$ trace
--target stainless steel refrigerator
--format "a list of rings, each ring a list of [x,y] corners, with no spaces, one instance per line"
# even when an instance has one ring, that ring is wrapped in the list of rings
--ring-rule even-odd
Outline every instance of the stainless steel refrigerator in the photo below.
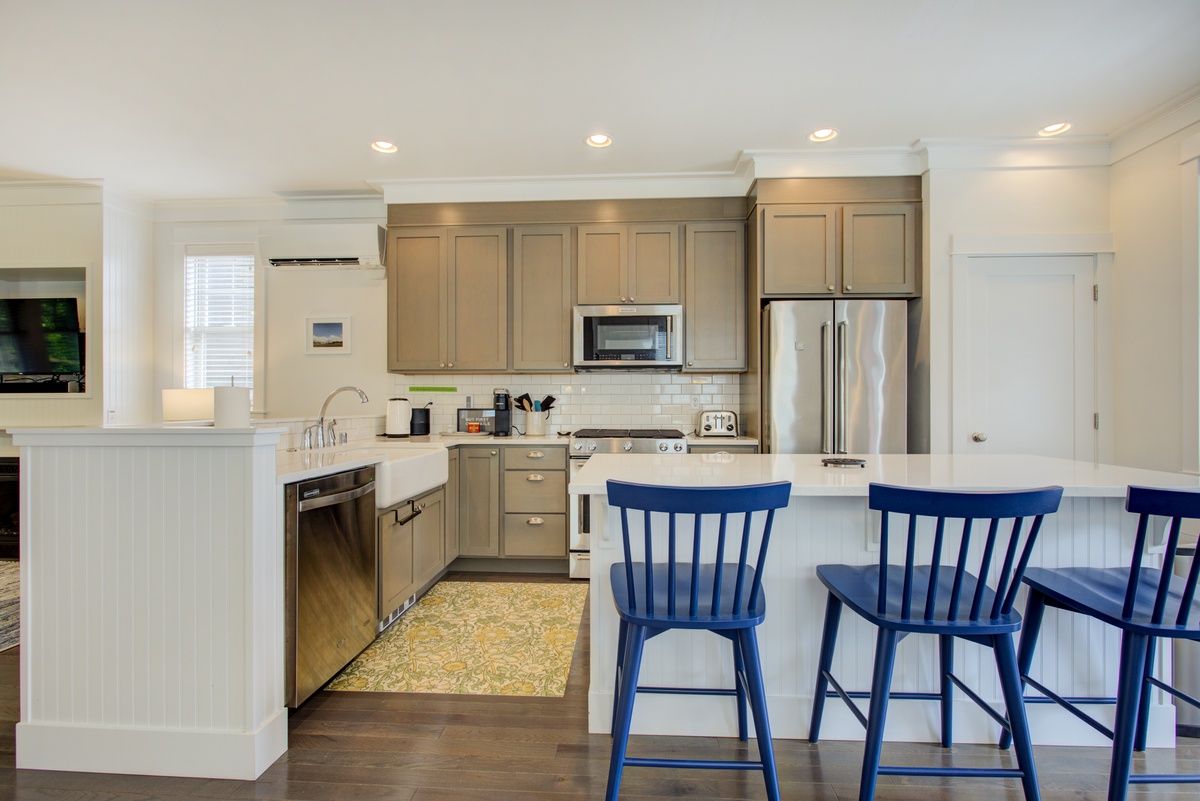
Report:
[[[764,309],[762,320],[762,450],[769,453],[905,453],[907,449],[907,301],[901,300],[800,300],[770,302]]]

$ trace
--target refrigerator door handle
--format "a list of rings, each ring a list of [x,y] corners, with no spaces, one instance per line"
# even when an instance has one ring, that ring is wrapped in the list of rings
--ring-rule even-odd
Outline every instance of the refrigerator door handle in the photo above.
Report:
[[[834,401],[834,356],[833,339],[831,330],[832,322],[826,321],[821,325],[822,339],[822,453],[829,454],[833,453]]]
[[[848,329],[846,321],[842,321],[838,324],[837,337],[837,348],[838,384],[837,390],[838,400],[836,453],[843,454],[847,453],[846,432],[846,425],[848,409],[847,398],[847,333]]]

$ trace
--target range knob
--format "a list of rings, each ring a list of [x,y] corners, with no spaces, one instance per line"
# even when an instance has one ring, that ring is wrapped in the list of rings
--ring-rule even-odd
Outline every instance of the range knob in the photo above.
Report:
[[[660,442],[658,446],[658,450],[662,452],[667,452],[669,447],[667,442]]]
[[[674,445],[674,450],[677,452],[682,452],[684,449],[684,444],[677,441]]]
[[[596,443],[592,441],[589,441],[587,445],[587,449],[590,451],[595,451],[597,447]]]
[[[573,448],[574,450],[578,451],[582,450],[583,446],[582,443],[574,443]]]
[[[623,445],[623,449],[626,451],[630,451],[633,447],[633,443],[630,441],[626,441]]]

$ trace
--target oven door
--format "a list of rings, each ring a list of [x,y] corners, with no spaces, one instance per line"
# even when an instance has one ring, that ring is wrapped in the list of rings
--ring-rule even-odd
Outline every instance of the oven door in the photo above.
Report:
[[[670,368],[683,366],[679,339],[682,323],[682,310],[680,306],[667,305],[663,306],[612,306],[574,307],[574,366],[579,369],[628,368]]]
[[[569,519],[569,578],[586,580],[590,579],[590,496],[578,496],[573,498],[570,508]],[[586,457],[570,459],[570,476],[572,480],[587,461]]]

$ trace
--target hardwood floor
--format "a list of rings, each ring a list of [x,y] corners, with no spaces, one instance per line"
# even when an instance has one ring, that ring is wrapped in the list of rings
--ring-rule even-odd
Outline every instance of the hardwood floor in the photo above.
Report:
[[[289,751],[255,782],[14,770],[14,727],[18,714],[18,649],[0,653],[0,799],[70,799],[74,801],[131,801],[149,799],[263,799],[397,801],[554,801],[603,798],[611,739],[587,733],[588,617],[586,609],[565,695],[562,699],[337,692],[319,692],[290,718]],[[851,801],[857,797],[861,744],[829,741],[814,746],[803,741],[779,740],[775,742],[783,798],[810,801]],[[687,798],[698,801],[766,798],[758,772],[629,770],[624,774],[623,801]],[[1107,748],[1037,748],[1040,783],[1045,801],[1098,801],[1104,799],[1108,760]],[[881,776],[877,797],[881,801],[939,801],[943,800],[1018,801],[1022,798],[1018,781],[907,779]],[[1011,755],[990,746],[957,746],[947,752],[934,745],[896,743],[885,746],[884,760],[902,764],[1011,765]],[[630,753],[663,755],[700,752],[722,758],[757,755],[754,745],[726,738],[632,738]],[[1200,773],[1200,747],[1193,740],[1174,751],[1156,750],[1136,758],[1136,769]],[[1129,797],[1195,801],[1198,785],[1132,787]],[[512,580],[513,576],[454,575],[455,578]]]

